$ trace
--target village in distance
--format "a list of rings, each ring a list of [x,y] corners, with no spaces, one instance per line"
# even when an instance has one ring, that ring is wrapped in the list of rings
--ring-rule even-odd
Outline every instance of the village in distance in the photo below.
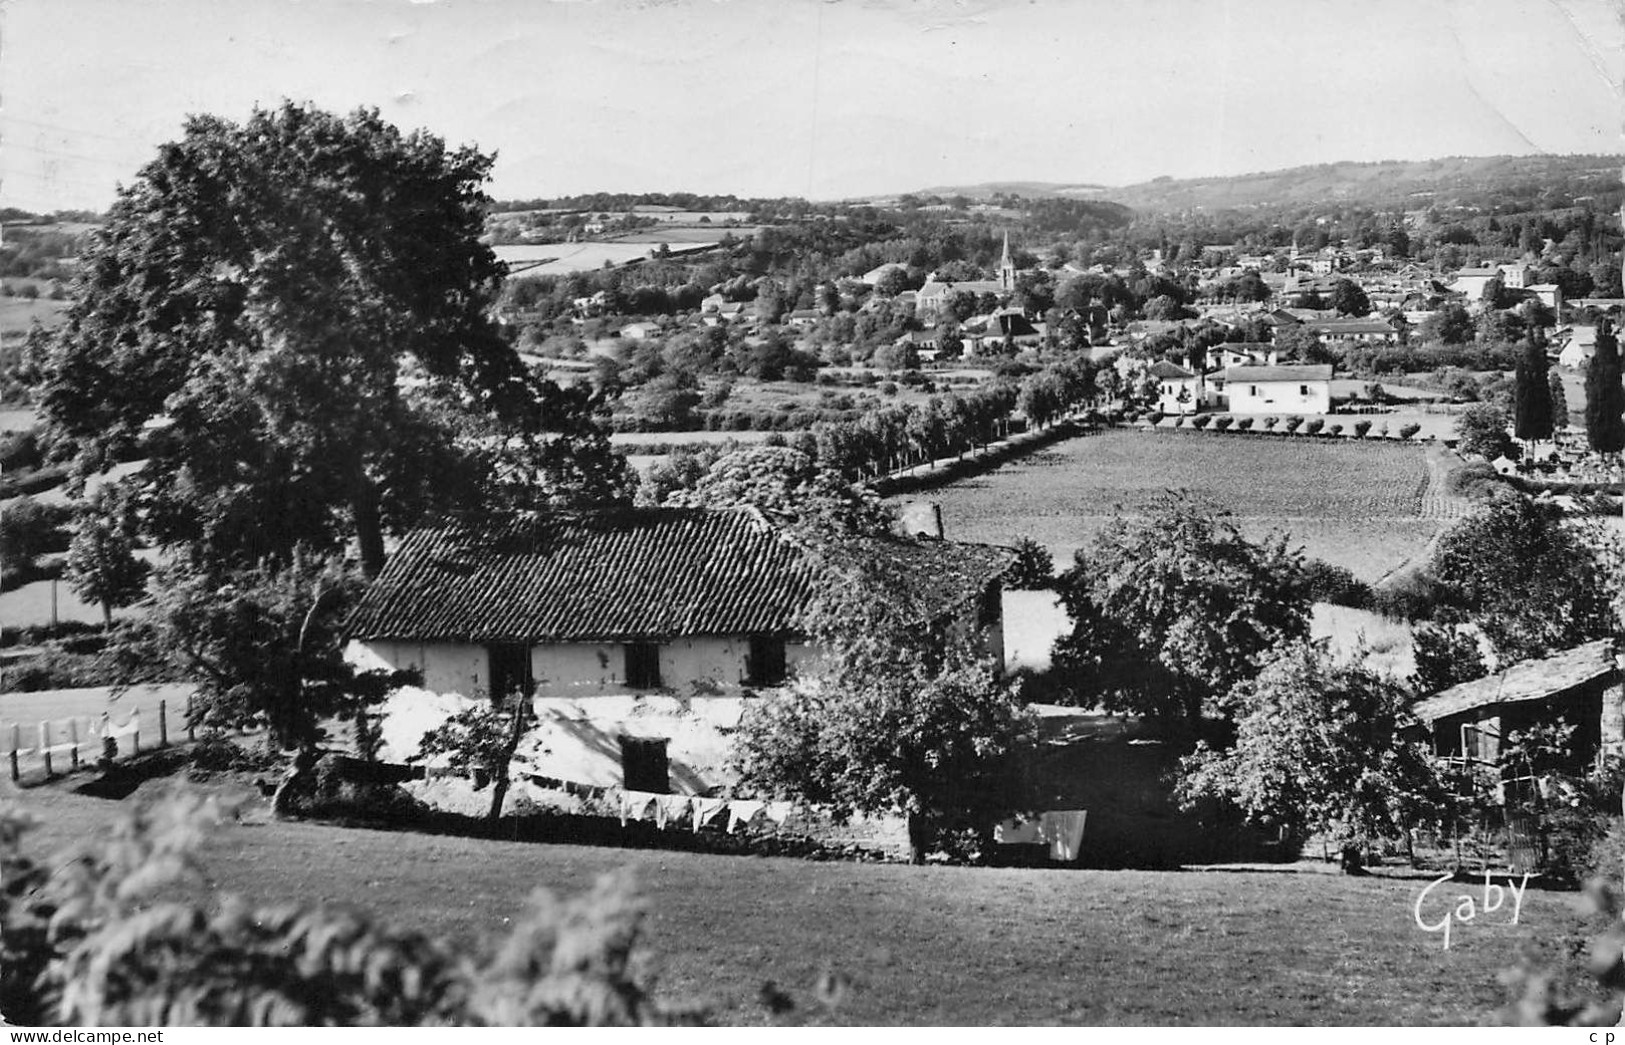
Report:
[[[195,117],[99,214],[0,210],[0,861],[0,1014],[13,1025],[1007,1024],[1614,1024],[1624,997],[1625,681],[1620,648],[1625,425],[1620,157],[1537,155],[1350,164],[1102,189],[1011,182],[831,202],[672,192],[491,200],[491,157],[357,113],[286,103],[236,122]]]

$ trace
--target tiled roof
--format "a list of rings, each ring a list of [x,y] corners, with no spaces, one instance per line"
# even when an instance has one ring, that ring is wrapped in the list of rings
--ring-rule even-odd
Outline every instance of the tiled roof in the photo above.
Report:
[[[1268,382],[1306,382],[1331,380],[1333,372],[1332,364],[1318,365],[1244,366],[1227,368],[1225,378],[1227,382],[1263,383]]]
[[[1557,696],[1568,690],[1611,676],[1618,670],[1613,651],[1613,639],[1602,639],[1543,658],[1520,662],[1500,672],[1475,680],[1459,684],[1420,701],[1411,707],[1412,714],[1426,724],[1460,713],[1503,704],[1537,701]]]
[[[348,633],[355,639],[411,639],[484,643],[649,640],[687,636],[795,633],[799,614],[815,594],[824,568],[804,545],[754,511],[662,508],[465,520],[409,533],[349,620]],[[1005,548],[905,538],[869,538],[855,543],[887,557],[903,576],[919,579],[912,603],[933,620],[976,595],[1013,563],[1013,553]]]
[[[1379,319],[1348,318],[1322,320],[1310,323],[1311,329],[1317,332],[1332,335],[1354,335],[1365,334],[1394,335],[1397,331],[1389,324]]]
[[[1149,369],[1149,373],[1152,377],[1160,379],[1189,379],[1195,376],[1192,372],[1165,360],[1160,360]]]

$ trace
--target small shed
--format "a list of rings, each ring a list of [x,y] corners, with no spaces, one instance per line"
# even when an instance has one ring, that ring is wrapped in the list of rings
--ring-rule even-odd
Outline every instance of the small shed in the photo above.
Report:
[[[1625,748],[1625,696],[1621,690],[1621,670],[1612,639],[1601,639],[1543,658],[1522,661],[1496,673],[1443,690],[1412,705],[1411,712],[1432,737],[1436,755],[1497,763],[1503,738],[1513,732],[1562,720],[1577,728],[1573,736],[1575,769],[1583,769],[1600,754]]]

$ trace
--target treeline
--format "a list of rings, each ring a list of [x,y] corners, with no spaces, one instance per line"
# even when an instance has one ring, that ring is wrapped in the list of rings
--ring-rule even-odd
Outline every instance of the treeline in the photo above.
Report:
[[[72,272],[67,260],[76,257],[81,247],[84,237],[46,228],[7,228],[4,233],[5,243],[0,249],[0,277],[15,278],[33,278],[45,280],[65,280],[71,278]]]
[[[1025,377],[1020,383],[1001,381],[971,393],[932,396],[922,404],[905,404],[864,414],[852,421],[819,424],[792,445],[810,454],[818,465],[854,480],[881,475],[895,470],[973,450],[1010,433],[1013,414],[1020,408],[1030,425],[1043,426],[1090,400],[1094,392],[1094,370],[1085,363],[1067,360]]]

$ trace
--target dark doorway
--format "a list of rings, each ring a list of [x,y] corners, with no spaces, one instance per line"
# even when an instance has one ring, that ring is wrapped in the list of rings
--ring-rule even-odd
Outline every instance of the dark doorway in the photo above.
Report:
[[[668,751],[669,738],[640,738],[622,735],[620,739],[623,776],[623,787],[627,790],[657,793],[670,793]]]
[[[786,642],[781,638],[754,634],[749,640],[749,650],[747,660],[747,683],[756,686],[773,686],[781,684],[785,680],[787,673]]]
[[[529,647],[521,644],[497,644],[488,647],[488,659],[491,699],[499,703],[509,698],[516,692],[529,696],[533,686]]]
[[[641,689],[656,688],[662,686],[659,659],[659,645],[652,643],[634,643],[625,645],[625,683],[628,687]]]

